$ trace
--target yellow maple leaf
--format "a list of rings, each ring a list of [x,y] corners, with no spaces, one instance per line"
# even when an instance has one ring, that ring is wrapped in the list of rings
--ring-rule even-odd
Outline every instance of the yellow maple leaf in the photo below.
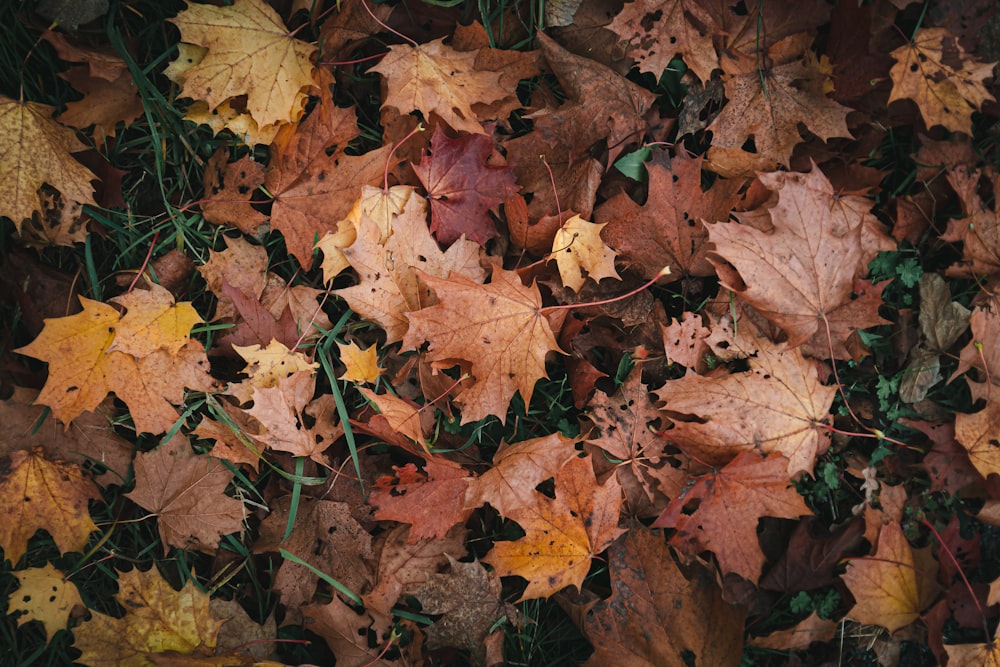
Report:
[[[294,122],[301,114],[300,91],[313,85],[311,59],[317,48],[293,37],[274,10],[259,0],[235,0],[232,6],[223,7],[190,3],[187,9],[171,20],[180,29],[182,41],[204,47],[207,51],[198,63],[182,69],[183,85],[181,96],[204,101],[212,111],[230,99],[243,95],[247,96],[246,109],[259,127]]]
[[[192,578],[180,591],[175,591],[154,568],[145,572],[135,569],[129,572],[119,573],[119,590],[116,597],[126,611],[124,618],[115,618],[99,613],[93,613],[91,620],[74,629],[75,647],[83,652],[77,662],[94,667],[129,666],[150,665],[149,656],[171,651],[186,655],[199,649],[211,651],[216,646],[218,633],[223,621],[215,620],[211,615],[208,594],[198,589]]]
[[[113,300],[129,310],[123,317],[110,305],[80,297],[84,311],[67,317],[46,319],[45,326],[36,339],[17,352],[48,362],[50,374],[36,402],[49,406],[56,418],[67,424],[83,412],[93,410],[112,390],[128,405],[138,430],[155,433],[166,431],[179,417],[170,404],[182,401],[184,387],[206,391],[212,386],[204,350],[187,335],[192,325],[202,321],[189,302],[176,304],[168,290],[154,284],[148,292],[136,291]]]
[[[928,28],[920,31],[914,40],[897,49],[890,54],[898,63],[889,71],[893,86],[888,102],[906,98],[911,99],[916,103],[927,126],[941,125],[951,131],[971,134],[971,116],[973,111],[980,109],[983,103],[994,99],[982,81],[992,75],[993,64],[976,62],[964,52],[957,38],[944,28]],[[945,62],[945,53],[955,54],[960,64],[957,68]]]
[[[615,252],[601,240],[600,233],[607,223],[596,224],[585,221],[578,215],[574,215],[566,221],[553,237],[552,256],[556,261],[564,285],[578,293],[585,281],[583,271],[596,282],[608,277],[621,280],[614,266]]]
[[[250,379],[255,386],[262,387],[272,387],[277,385],[280,380],[291,375],[296,372],[314,370],[320,367],[318,363],[308,361],[302,352],[292,351],[279,341],[272,339],[267,347],[262,349],[260,345],[243,346],[233,345],[233,349],[247,362],[246,372],[250,375]]]
[[[98,529],[89,516],[88,501],[101,497],[98,488],[75,464],[47,460],[40,446],[31,451],[17,450],[11,454],[10,472],[0,480],[0,510],[6,519],[0,523],[0,544],[3,548],[5,557],[15,565],[26,550],[28,541],[39,528],[47,529],[61,552],[81,551],[85,546],[90,533]]]
[[[24,612],[18,618],[18,625],[35,620],[42,622],[46,631],[47,641],[51,641],[56,632],[66,628],[70,616],[76,605],[85,606],[76,586],[65,578],[62,573],[47,563],[43,567],[11,572],[20,582],[19,589],[10,596],[10,612]]]
[[[340,359],[346,368],[344,373],[337,379],[359,383],[374,383],[385,369],[378,366],[378,353],[377,346],[373,345],[363,350],[355,343],[342,344],[337,342],[340,352]]]
[[[42,212],[39,191],[45,183],[59,190],[64,202],[95,205],[91,181],[98,180],[97,176],[69,155],[87,148],[76,138],[75,132],[52,119],[52,107],[32,102],[19,102],[0,95],[0,216],[10,217],[19,232],[24,219],[30,219],[35,211]]]
[[[453,129],[482,135],[485,131],[470,107],[475,103],[491,103],[511,95],[513,91],[504,90],[500,83],[500,72],[475,71],[474,64],[478,55],[475,51],[461,52],[443,44],[443,38],[417,46],[393,45],[380,63],[370,69],[380,73],[386,78],[388,91],[383,104],[397,108],[403,114],[418,110],[425,114],[435,113]]]

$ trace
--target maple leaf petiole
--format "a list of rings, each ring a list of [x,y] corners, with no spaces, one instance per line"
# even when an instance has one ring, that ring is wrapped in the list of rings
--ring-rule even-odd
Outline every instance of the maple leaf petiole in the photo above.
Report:
[[[640,286],[624,294],[608,299],[594,302],[567,304],[543,307],[539,309],[539,313],[544,313],[559,310],[569,310],[579,308],[598,306],[623,300],[641,292],[654,284],[657,280],[666,275],[670,275],[671,271],[669,266],[664,266],[655,276]]]

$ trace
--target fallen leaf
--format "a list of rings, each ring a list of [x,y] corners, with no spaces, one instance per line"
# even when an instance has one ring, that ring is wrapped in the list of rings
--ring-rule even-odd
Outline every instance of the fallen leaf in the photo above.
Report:
[[[322,637],[335,656],[338,666],[355,667],[363,667],[367,665],[390,665],[398,662],[384,657],[384,648],[381,643],[388,640],[389,625],[387,617],[376,616],[371,610],[365,610],[359,613],[335,596],[331,602],[323,605],[314,604],[300,608],[306,623],[304,627]],[[375,635],[371,642],[370,635]]]
[[[480,263],[480,247],[471,241],[459,239],[443,253],[428,231],[425,205],[415,197],[407,203],[404,211],[392,220],[392,234],[382,243],[380,228],[369,218],[362,219],[357,240],[343,252],[359,276],[359,284],[335,291],[361,316],[378,324],[386,331],[388,344],[401,340],[410,328],[408,313],[439,303],[437,298],[420,276],[424,274],[442,278],[460,275],[478,283],[484,281],[487,274]]]
[[[959,413],[955,415],[955,436],[959,443],[967,450],[969,459],[978,472],[984,479],[995,473],[1000,475],[1000,449],[997,442],[997,434],[1000,430],[1000,401],[989,399],[983,409],[973,414]]]
[[[518,617],[518,611],[501,597],[501,584],[498,576],[487,571],[479,562],[463,563],[449,556],[450,571],[446,573],[431,573],[425,582],[411,589],[411,594],[420,601],[422,612],[442,616],[425,630],[427,637],[427,647],[432,650],[445,647],[465,648],[473,654],[485,659],[484,643],[488,635],[497,632],[497,624],[504,620],[513,621]]]
[[[527,579],[528,584],[520,599],[524,600],[550,596],[567,586],[575,586],[580,589],[591,565],[591,559],[604,550],[625,531],[618,528],[618,519],[622,501],[620,484],[612,477],[602,486],[598,486],[589,457],[573,458],[559,469],[555,476],[555,499],[535,492],[535,504],[508,512],[507,517],[517,522],[525,530],[525,536],[515,541],[498,541],[483,560],[493,568],[499,576],[517,575]]]
[[[0,524],[0,544],[3,548],[5,557],[15,566],[27,549],[29,539],[40,529],[48,531],[60,552],[82,552],[91,533],[98,528],[90,518],[89,501],[100,499],[100,490],[75,464],[48,460],[39,446],[30,451],[20,450],[11,453],[9,471],[0,478],[0,498],[3,504],[3,512],[9,519]]]
[[[1000,188],[1000,173],[984,172],[978,170],[948,169],[947,180],[959,197],[965,217],[949,220],[947,229],[940,239],[951,242],[962,242],[962,259],[947,269],[946,274],[951,277],[979,279],[1000,272],[1000,219],[995,202],[992,207],[979,196],[979,185],[984,176],[994,189]]]
[[[748,644],[759,648],[783,651],[807,650],[813,642],[823,643],[832,641],[839,625],[837,621],[822,618],[814,611],[806,618],[787,630],[780,630],[761,637],[753,637]]]
[[[10,218],[19,232],[24,220],[30,219],[35,211],[41,212],[38,193],[45,184],[57,189],[64,202],[95,205],[92,181],[97,179],[96,175],[72,158],[71,154],[85,150],[86,146],[77,139],[75,132],[52,119],[52,107],[32,102],[19,102],[0,95],[0,173],[0,202],[0,215]]]
[[[368,498],[368,503],[376,508],[375,517],[380,520],[390,520],[410,524],[409,541],[414,543],[422,539],[443,539],[455,526],[463,526],[472,514],[472,508],[463,507],[462,502],[475,479],[461,467],[439,458],[426,458],[421,471],[412,463],[394,468],[396,476],[383,476],[377,480]]]
[[[365,349],[361,349],[354,341],[347,344],[338,343],[340,361],[345,365],[345,372],[337,379],[350,382],[374,384],[385,370],[378,366],[378,348],[374,343]]]
[[[751,339],[746,331],[753,326],[743,318],[737,326],[744,337],[724,344],[727,352],[745,356],[749,366],[748,371],[716,377],[699,376],[689,371],[684,377],[669,381],[655,394],[666,404],[662,407],[674,426],[665,433],[682,451],[712,465],[725,465],[741,451],[754,450],[763,453],[780,452],[786,456],[789,475],[812,470],[817,454],[829,447],[829,432],[818,425],[827,420],[837,388],[821,384],[814,364],[809,362],[796,350],[783,345],[777,346],[762,338]]]
[[[913,551],[907,541],[899,524],[894,522],[883,527],[879,536],[877,553],[871,557],[848,559],[847,572],[841,577],[856,600],[854,607],[848,612],[847,617],[862,623],[883,626],[891,633],[908,625],[919,618],[920,614],[930,603],[936,594],[933,573],[916,567]]]
[[[264,448],[288,452],[296,456],[307,456],[324,467],[329,465],[324,453],[342,433],[332,422],[332,414],[314,415],[312,420],[303,418],[328,402],[332,405],[333,397],[328,394],[313,400],[317,375],[311,370],[295,372],[282,380],[275,387],[263,387],[255,389],[253,395],[254,405],[245,412],[259,424],[259,431],[249,435]]]
[[[623,539],[610,546],[608,556],[612,593],[610,600],[598,602],[584,622],[584,631],[596,650],[586,665],[597,667],[602,665],[684,667],[691,664],[691,658],[698,664],[735,667],[741,663],[745,609],[725,603],[711,571],[697,565],[683,570],[677,565],[665,543],[661,532],[634,525]],[[651,624],[648,619],[659,619]]]
[[[372,536],[351,516],[351,509],[346,503],[308,498],[299,499],[293,516],[291,496],[282,496],[271,504],[271,511],[261,524],[259,536],[252,546],[255,553],[277,552],[284,549],[354,591],[361,590],[369,584],[369,576],[366,561],[372,557]],[[282,604],[290,608],[295,608],[311,603],[320,579],[308,567],[284,559],[273,581],[273,589],[280,594]],[[284,539],[291,518],[295,520],[290,534]]]
[[[789,480],[787,460],[781,455],[774,453],[765,456],[745,450],[721,469],[699,477],[675,498],[651,526],[675,528],[676,532],[669,542],[690,561],[705,550],[715,552],[722,574],[735,573],[756,585],[766,558],[757,540],[757,524],[763,516],[794,519],[813,514]]]
[[[215,620],[210,613],[208,594],[199,589],[192,578],[180,591],[176,591],[162,578],[155,567],[145,573],[137,569],[118,573],[118,592],[115,597],[126,611],[124,618],[116,618],[100,613],[93,612],[90,620],[74,629],[74,646],[83,653],[76,661],[92,667],[139,666],[148,664],[153,655],[169,651],[186,654],[214,649],[222,621]]]
[[[94,410],[110,391],[114,391],[129,407],[137,430],[162,434],[180,418],[171,403],[181,403],[185,387],[206,392],[214,386],[207,372],[208,362],[201,345],[193,342],[188,335],[191,324],[202,321],[189,303],[175,304],[169,292],[154,283],[149,291],[137,290],[112,300],[128,309],[124,317],[110,305],[80,297],[83,312],[66,317],[46,320],[45,328],[30,344],[18,349],[19,353],[49,362],[49,375],[37,401],[52,408],[53,416],[67,424],[83,412]]]
[[[246,513],[242,502],[223,493],[234,476],[219,460],[207,455],[195,454],[186,437],[176,436],[168,442],[149,452],[137,454],[135,460],[135,489],[127,495],[131,500],[156,516],[165,554],[170,547],[191,548],[208,552],[218,547],[220,536],[242,531]]]
[[[444,44],[442,38],[429,42],[413,46],[407,44],[390,46],[388,54],[371,70],[382,74],[385,88],[384,105],[394,107],[404,114],[416,110],[428,117],[433,112],[454,130],[483,135],[484,130],[471,108],[471,104],[493,102],[514,94],[512,90],[506,90],[500,87],[500,73],[475,71],[476,53],[460,52]]]
[[[255,195],[265,179],[265,168],[263,164],[252,159],[252,155],[247,155],[234,162],[229,162],[229,149],[221,148],[214,153],[205,165],[204,182],[205,197],[201,202],[201,211],[206,220],[214,224],[235,226],[246,234],[256,234],[269,218],[251,206]]]
[[[637,60],[640,71],[649,72],[658,77],[676,56],[680,55],[689,69],[703,82],[709,80],[713,71],[719,67],[719,59],[714,49],[712,29],[714,22],[701,3],[684,0],[640,0],[627,4],[607,27],[626,42],[626,52]]]
[[[993,75],[993,64],[977,62],[965,52],[958,40],[946,28],[926,28],[922,27],[912,40],[889,54],[897,61],[888,74],[893,83],[888,103],[901,99],[911,99],[916,103],[927,126],[941,125],[950,131],[971,134],[973,111],[979,110],[985,102],[994,100],[983,80]]]
[[[524,287],[516,273],[495,267],[489,284],[481,285],[459,274],[451,274],[447,281],[421,273],[421,278],[434,290],[440,302],[436,305],[407,313],[411,325],[403,341],[404,349],[417,349],[425,340],[430,342],[429,354],[432,361],[443,362],[463,359],[471,363],[475,384],[465,390],[456,400],[462,407],[462,424],[479,420],[491,414],[505,421],[510,400],[517,391],[526,405],[530,403],[536,380],[547,376],[544,360],[550,351],[560,351],[548,321],[541,310],[541,298],[536,286]]]
[[[36,620],[42,622],[45,628],[47,641],[51,642],[54,635],[59,631],[67,628],[71,615],[76,607],[83,608],[84,603],[75,584],[68,579],[58,570],[48,563],[43,566],[20,571],[11,572],[19,581],[19,587],[10,597],[9,613],[21,612],[17,619],[19,627],[25,623]]]
[[[420,163],[413,165],[413,169],[426,190],[431,209],[431,232],[441,244],[450,245],[463,237],[482,245],[498,234],[489,212],[517,192],[514,176],[508,167],[492,164],[490,159],[494,151],[493,141],[481,134],[473,134],[450,140],[438,125],[431,140],[431,154],[424,152]]]
[[[246,108],[259,126],[296,122],[296,107],[299,92],[313,85],[311,57],[316,53],[316,47],[294,38],[284,25],[279,15],[269,6],[257,0],[236,0],[231,6],[221,7],[202,4],[189,4],[185,10],[170,20],[181,32],[181,41],[207,48],[207,53],[199,63],[186,71],[180,96],[204,101],[211,111],[235,97],[247,95]],[[265,80],[270,85],[260,85]]]
[[[588,222],[577,216],[572,216],[557,231],[552,242],[552,255],[557,263],[563,285],[579,293],[587,276],[596,283],[605,278],[621,279],[614,267],[615,252],[601,240],[601,232],[607,223],[595,224]]]

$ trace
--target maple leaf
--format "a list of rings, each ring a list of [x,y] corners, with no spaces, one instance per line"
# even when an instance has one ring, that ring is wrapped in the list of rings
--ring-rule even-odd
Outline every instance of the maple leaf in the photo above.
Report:
[[[201,203],[201,211],[206,220],[214,224],[234,226],[248,234],[255,234],[267,220],[267,216],[253,208],[250,204],[256,191],[264,183],[265,169],[263,164],[252,159],[250,155],[244,156],[235,162],[228,162],[229,152],[228,148],[220,147],[206,163],[204,178],[205,197]]]
[[[627,4],[606,28],[621,36],[626,43],[626,52],[637,59],[640,71],[653,73],[657,78],[667,68],[675,55],[680,55],[689,69],[703,82],[710,80],[712,71],[719,67],[719,59],[716,54],[710,28],[715,27],[713,19],[704,7],[704,3],[687,0],[639,0]]]
[[[39,204],[39,192],[45,184],[57,189],[64,201],[95,205],[92,182],[97,176],[69,155],[86,149],[76,137],[75,132],[51,119],[53,107],[31,102],[19,102],[0,95],[0,196],[0,215],[10,218],[19,232],[24,220],[31,219],[35,211],[41,212]]]
[[[656,97],[647,90],[622,77],[612,70],[590,59],[572,53],[541,31],[537,36],[542,53],[570,98],[559,109],[547,109],[533,113],[536,138],[555,147],[561,139],[567,139],[572,161],[585,157],[595,142],[604,141],[608,152],[608,163],[613,162],[626,143],[640,139],[648,125],[645,115],[652,106]],[[585,217],[589,217],[589,210],[574,208]]]
[[[110,305],[80,297],[83,312],[66,317],[46,320],[45,327],[36,339],[17,352],[49,362],[49,376],[37,400],[51,408],[54,416],[67,424],[83,412],[93,410],[111,390],[128,405],[137,430],[154,433],[166,432],[179,418],[171,403],[181,403],[185,386],[195,390],[208,391],[214,386],[207,373],[208,363],[203,348],[187,336],[190,326],[201,320],[190,303],[175,303],[167,290],[154,284],[149,291],[137,290],[111,300],[128,309],[123,317]]]
[[[716,271],[706,258],[709,247],[707,233],[703,222],[725,221],[736,202],[737,193],[742,183],[742,179],[718,179],[706,193],[701,186],[702,157],[690,157],[682,153],[670,159],[669,165],[656,160],[647,166],[649,182],[647,202],[641,206],[624,192],[620,192],[598,207],[593,214],[595,222],[608,224],[602,234],[608,245],[618,253],[618,260],[626,270],[634,271],[647,280],[656,276],[664,266],[671,266],[670,280],[680,280],[687,276],[713,276]]]
[[[972,112],[980,109],[984,102],[995,100],[982,81],[992,75],[993,63],[977,63],[966,53],[958,39],[945,28],[922,28],[911,41],[889,54],[897,61],[889,73],[893,86],[888,103],[901,99],[911,99],[916,103],[927,126],[941,125],[951,131],[972,134]]]
[[[195,455],[186,437],[176,436],[168,442],[149,452],[137,454],[135,460],[135,489],[126,495],[135,503],[157,516],[160,535],[165,552],[172,546],[209,551],[218,547],[220,536],[242,530],[246,514],[242,502],[223,494],[234,475],[216,458],[206,455]]]
[[[431,453],[427,446],[421,419],[421,412],[416,405],[401,398],[388,394],[379,395],[366,388],[359,388],[360,392],[377,407],[380,414],[394,431],[408,438],[422,447],[427,454]]]
[[[474,508],[489,503],[502,514],[507,515],[511,512],[529,507],[535,503],[535,487],[551,477],[576,454],[576,439],[568,438],[557,432],[552,434],[512,444],[502,443],[494,457],[492,466],[471,484],[465,500],[465,508]]]
[[[52,419],[41,420],[47,408],[36,403],[37,391],[16,387],[8,400],[0,401],[0,421],[4,426],[0,431],[0,456],[8,456],[17,450],[41,446],[49,460],[60,459],[83,466],[88,463],[98,463],[107,470],[100,474],[93,470],[95,481],[104,486],[125,481],[135,445],[116,433],[112,424],[113,399],[108,399],[94,412],[86,412],[75,418],[69,428],[65,429]]]
[[[484,643],[495,630],[498,621],[505,618],[509,620],[517,618],[517,609],[502,600],[501,585],[498,575],[490,573],[478,562],[462,563],[449,556],[450,572],[429,574],[427,581],[413,588],[411,594],[420,601],[422,612],[442,616],[426,630],[429,650],[447,647],[458,647],[470,649],[473,654],[485,658]]]
[[[587,665],[614,665],[624,667],[644,667],[651,665],[682,667],[691,663],[734,667],[739,664],[743,649],[744,608],[726,603],[711,571],[697,565],[683,570],[677,564],[663,540],[662,532],[639,526],[632,527],[623,539],[613,544],[607,553],[613,594],[609,600],[598,602],[586,616],[583,625],[585,634],[596,650]]]
[[[271,511],[260,526],[260,534],[253,546],[254,553],[277,552],[284,549],[311,565],[317,570],[331,576],[351,590],[359,590],[367,584],[368,576],[364,561],[372,557],[372,536],[352,517],[351,508],[347,503],[307,498],[299,498],[291,533],[286,536],[292,505],[291,496],[283,496],[271,504]],[[273,582],[273,589],[280,593],[282,603],[290,608],[302,606],[312,601],[319,579],[308,567],[285,559]]]
[[[661,407],[673,421],[673,428],[666,433],[682,450],[712,465],[724,465],[742,450],[756,450],[762,453],[781,452],[786,456],[789,475],[812,470],[817,454],[825,450],[829,443],[829,432],[817,426],[827,419],[837,388],[822,385],[814,364],[807,361],[798,350],[774,344],[760,337],[753,338],[745,331],[753,326],[745,318],[738,323],[739,335],[735,341],[719,343],[729,352],[747,357],[748,372],[709,378],[688,372],[684,377],[669,381],[655,394],[667,404]]]
[[[18,626],[34,620],[42,621],[49,643],[57,632],[66,628],[71,615],[77,607],[83,608],[84,604],[77,586],[47,562],[44,566],[11,572],[19,580],[19,588],[10,598],[9,613],[22,612],[18,619]]]
[[[804,46],[802,38],[795,36],[776,44],[765,54],[755,57],[734,52],[722,60],[723,80],[728,101],[726,105],[707,129],[714,133],[708,159],[714,160],[713,151],[739,151],[751,137],[754,142],[756,159],[788,165],[795,145],[803,140],[797,127],[800,122],[824,141],[834,137],[851,137],[845,122],[849,109],[827,98],[822,92],[817,71],[809,69],[799,57]]]
[[[388,634],[390,627],[387,617],[368,608],[359,614],[335,595],[331,602],[324,605],[312,604],[301,608],[306,628],[323,638],[336,658],[337,664],[349,667],[362,667],[375,664],[391,664],[396,661],[384,657],[385,650],[379,646],[369,647],[369,632],[380,638]]]
[[[460,466],[438,458],[426,458],[421,472],[412,464],[395,467],[396,477],[383,476],[377,481],[368,498],[368,503],[376,508],[375,517],[380,520],[391,520],[412,525],[408,538],[411,543],[424,539],[443,539],[455,525],[464,525],[472,513],[472,509],[461,505],[470,486],[475,480]]]
[[[604,278],[621,279],[614,267],[615,252],[601,240],[601,232],[607,223],[601,224],[590,223],[575,215],[569,218],[555,234],[552,245],[552,253],[556,261],[564,285],[578,293],[585,282],[584,270],[593,281],[598,282]]]
[[[534,504],[508,513],[507,517],[517,522],[525,530],[525,536],[513,542],[496,542],[493,549],[483,560],[492,566],[499,576],[517,575],[529,580],[520,600],[547,597],[570,585],[580,588],[590,568],[592,558],[605,549],[624,531],[617,527],[622,500],[620,484],[612,477],[602,487],[597,484],[590,457],[582,458],[573,458],[555,473],[555,499],[536,492]]]
[[[387,93],[384,97],[384,105],[397,108],[403,114],[418,110],[427,117],[434,112],[454,130],[481,135],[485,131],[470,106],[474,103],[495,102],[513,94],[513,90],[505,90],[500,85],[500,74],[496,72],[475,71],[476,54],[472,52],[459,52],[444,44],[444,37],[427,43],[416,45],[394,45],[389,47],[389,52],[372,70],[381,73]]]
[[[324,395],[311,402],[315,389],[316,379],[315,372],[311,369],[294,373],[282,380],[276,386],[255,388],[253,395],[254,405],[245,412],[259,423],[259,432],[249,434],[266,448],[289,452],[296,456],[306,456],[326,467],[328,463],[323,453],[342,433],[332,422],[332,414],[328,410],[333,401],[332,395]],[[303,419],[309,415],[313,419]]]
[[[840,307],[850,302],[855,279],[865,257],[862,242],[864,218],[849,201],[841,204],[824,174],[815,166],[807,173],[761,174],[759,178],[769,189],[778,190],[778,201],[769,212],[774,229],[767,233],[744,224],[719,223],[707,225],[710,240],[715,244],[715,253],[734,266],[745,284],[745,288],[729,277],[720,268],[720,277],[726,287],[736,292],[766,318],[788,333],[788,345],[797,346],[812,338],[817,331],[826,332],[823,320]],[[868,319],[857,322],[855,328],[862,328],[883,322],[880,317],[875,323]],[[718,267],[722,263],[710,256],[710,260]]]
[[[984,408],[973,414],[960,413],[955,416],[955,436],[959,443],[967,450],[969,459],[972,464],[985,480],[993,473],[1000,474],[1000,449],[997,445],[997,434],[1000,427],[1000,401],[988,400]]]
[[[337,343],[340,361],[345,365],[345,372],[337,379],[357,383],[365,383],[374,384],[385,370],[378,365],[378,348],[374,344],[365,349],[361,349],[354,341],[347,344]]]
[[[1000,172],[952,169],[947,172],[948,182],[959,196],[965,218],[948,220],[948,226],[941,239],[945,241],[963,243],[963,259],[948,268],[946,274],[951,277],[958,277],[979,279],[1000,272],[1000,218],[995,203],[992,210],[980,196],[978,191],[981,178],[985,176],[996,192],[1000,185]]]
[[[201,61],[186,71],[181,96],[205,101],[211,111],[235,97],[247,95],[246,109],[259,126],[293,122],[297,119],[295,109],[300,91],[313,85],[311,58],[316,51],[316,47],[296,39],[290,34],[275,11],[259,0],[236,0],[231,6],[223,7],[193,3],[170,21],[180,29],[182,41],[206,48],[208,52]]]
[[[441,538],[410,539],[411,525],[399,525],[380,536],[378,562],[376,569],[376,586],[369,598],[380,597],[385,601],[385,609],[391,608],[402,594],[427,581],[431,573],[443,571],[452,558],[461,558],[466,552],[465,539],[468,532],[463,526],[455,525]]]
[[[764,456],[754,452],[744,451],[724,467],[700,477],[680,493],[654,522],[652,527],[667,527],[677,529],[669,542],[689,559],[706,550],[715,552],[722,573],[734,573],[756,584],[765,560],[757,539],[757,525],[760,518],[766,516],[794,519],[813,513],[789,481],[787,460],[780,454],[774,453]]]
[[[465,390],[456,400],[462,407],[462,424],[479,420],[492,414],[505,421],[508,406],[515,392],[520,394],[526,405],[530,403],[536,381],[546,376],[545,357],[551,351],[560,351],[548,321],[541,310],[541,297],[536,286],[525,287],[516,273],[494,267],[490,284],[481,285],[453,272],[447,280],[420,274],[441,301],[436,305],[406,314],[411,324],[403,341],[404,349],[415,349],[426,341],[430,341],[429,358],[437,362],[464,360],[471,363],[475,384]]]
[[[878,549],[872,557],[848,559],[847,571],[841,577],[856,600],[854,607],[848,612],[847,617],[862,623],[882,626],[892,633],[918,619],[921,612],[929,606],[937,592],[934,580],[934,569],[928,569],[917,563],[914,552],[908,543],[900,525],[894,521],[883,527],[878,538]]]
[[[439,302],[420,275],[427,275],[441,278],[460,275],[478,283],[485,279],[487,273],[480,264],[480,247],[472,241],[458,240],[443,253],[427,230],[425,205],[415,197],[408,202],[403,212],[392,220],[392,234],[384,242],[380,242],[381,230],[371,219],[363,218],[354,244],[344,250],[344,254],[358,273],[360,284],[335,291],[361,316],[378,324],[387,332],[386,344],[402,340],[410,325],[408,313],[426,308]]]
[[[136,666],[149,664],[154,655],[171,651],[186,655],[194,652],[214,649],[222,622],[213,619],[209,606],[209,595],[200,590],[192,577],[180,591],[176,591],[162,578],[155,567],[145,572],[136,569],[118,573],[118,592],[115,597],[126,612],[124,618],[114,618],[101,613],[92,612],[91,619],[74,629],[74,646],[82,652],[79,662],[92,667]]]
[[[482,245],[498,234],[488,212],[518,191],[514,176],[508,167],[491,164],[490,158],[494,151],[493,142],[483,134],[473,134],[450,140],[438,125],[431,140],[431,155],[424,151],[420,164],[413,165],[413,170],[426,189],[431,208],[431,232],[441,244],[450,245],[463,237]]]
[[[117,122],[122,121],[127,126],[143,113],[142,101],[125,61],[110,48],[102,49],[87,48],[70,42],[66,35],[47,29],[41,36],[52,45],[61,60],[77,64],[58,74],[84,95],[83,99],[67,103],[65,112],[60,115],[60,123],[79,128],[94,126],[92,136],[99,145],[105,138],[115,136]]]
[[[613,470],[623,489],[630,511],[641,517],[658,515],[666,505],[667,499],[676,496],[687,483],[687,465],[665,452],[668,441],[659,427],[661,416],[641,379],[642,365],[638,364],[613,394],[597,393],[589,403],[587,417],[600,431],[600,436],[587,438],[587,444],[602,449],[606,455],[594,456],[599,475],[606,468]],[[600,461],[609,459],[613,463],[608,466],[602,465]]]
[[[337,230],[338,224],[349,212],[362,186],[382,182],[388,161],[390,169],[397,159],[391,156],[392,149],[389,145],[356,157],[345,153],[349,141],[358,135],[355,110],[336,107],[328,87],[323,87],[319,103],[301,124],[286,127],[275,140],[265,178],[265,187],[274,199],[271,212],[271,226],[283,234],[290,254],[294,255],[304,267],[312,266],[315,242],[329,232]]]
[[[0,478],[0,501],[7,520],[0,523],[0,544],[3,548],[5,557],[15,566],[26,551],[29,539],[40,529],[47,530],[61,553],[84,550],[91,532],[98,530],[90,517],[88,505],[90,499],[100,499],[100,489],[74,464],[48,460],[39,446],[30,451],[19,450],[11,453],[9,471]]]

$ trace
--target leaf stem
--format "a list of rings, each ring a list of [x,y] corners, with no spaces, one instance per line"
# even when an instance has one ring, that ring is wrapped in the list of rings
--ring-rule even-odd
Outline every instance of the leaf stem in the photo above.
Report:
[[[654,284],[658,279],[671,273],[669,266],[665,266],[658,274],[642,285],[624,294],[612,298],[594,302],[567,304],[540,308],[539,312],[544,313],[559,310],[566,310],[603,305],[619,301],[630,297],[641,292]]]

